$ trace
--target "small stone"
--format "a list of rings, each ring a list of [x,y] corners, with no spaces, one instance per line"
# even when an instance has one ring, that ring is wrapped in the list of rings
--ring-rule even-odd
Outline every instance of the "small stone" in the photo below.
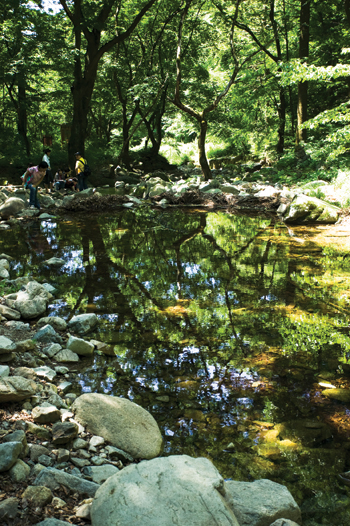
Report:
[[[10,372],[10,370],[9,366],[0,365],[0,377],[8,377]]]
[[[17,516],[18,512],[18,507],[19,501],[17,498],[11,497],[0,502],[0,522],[4,521],[4,525],[8,520],[9,519],[13,519]]]
[[[30,459],[34,462],[38,462],[39,457],[42,456],[47,456],[51,453],[50,452],[47,448],[41,445],[33,444],[32,444],[30,448]]]
[[[80,506],[75,509],[75,511],[76,517],[84,519],[90,520],[90,515],[91,505],[93,500],[92,498],[90,499],[85,499]]]
[[[40,464],[46,466],[44,467],[49,467],[53,464],[53,460],[50,456],[46,455],[40,455],[38,459],[38,460]]]
[[[74,450],[83,449],[87,447],[88,446],[88,442],[87,441],[80,438],[78,438],[73,441],[73,448]]]
[[[91,465],[89,461],[85,459],[75,458],[71,458],[71,462],[76,466],[80,468]]]
[[[63,347],[59,344],[57,343],[51,343],[43,348],[43,353],[49,357],[51,358],[57,354],[62,348]]]
[[[42,377],[51,381],[56,377],[56,372],[52,369],[50,367],[44,366],[45,367],[40,367],[34,368],[34,370],[38,376]]]
[[[55,356],[55,360],[58,362],[64,362],[71,363],[78,362],[79,358],[78,354],[68,349],[62,349],[62,350],[58,352]]]
[[[59,383],[58,388],[63,394],[68,392],[71,387],[72,387],[72,383],[67,381],[62,381],[64,382]]]
[[[105,463],[105,460],[102,458],[98,456],[95,456],[91,458],[91,462],[96,466],[100,466]]]
[[[104,438],[99,436],[93,436],[90,440],[90,445],[96,447],[103,445],[105,442]]]
[[[34,334],[33,339],[41,343],[57,343],[61,344],[62,342],[62,336],[58,335],[54,328],[50,325],[46,325],[40,329]]]
[[[10,476],[12,481],[17,483],[22,482],[24,482],[29,476],[31,470],[29,466],[24,462],[20,459],[18,459],[9,471]]]
[[[53,497],[52,492],[50,489],[44,486],[28,486],[22,495],[22,498],[26,499],[30,502],[36,507],[43,507],[50,503]]]
[[[13,441],[15,442],[7,442],[0,445],[0,472],[7,471],[14,465],[22,451],[23,446],[21,442]]]
[[[47,429],[45,428],[32,423],[33,422],[28,422],[28,430],[27,428],[28,433],[31,433],[43,440],[50,440],[51,436],[51,432]]]
[[[52,423],[56,422],[61,419],[61,414],[59,410],[55,406],[51,405],[48,407],[38,406],[33,409],[32,415],[35,422],[40,423]]]
[[[69,450],[61,448],[58,451],[57,457],[57,461],[60,463],[69,461],[70,455]]]
[[[53,438],[52,440],[55,445],[64,444],[68,442],[76,437],[78,433],[78,425],[74,423],[70,422],[59,422],[53,425],[52,431],[53,433]]]
[[[67,503],[63,500],[57,497],[54,497],[52,500],[51,504],[54,508],[59,509],[63,508],[65,507]]]

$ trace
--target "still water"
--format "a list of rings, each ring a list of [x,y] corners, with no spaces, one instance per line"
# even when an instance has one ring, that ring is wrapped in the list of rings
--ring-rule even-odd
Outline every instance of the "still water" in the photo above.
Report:
[[[0,234],[0,251],[15,257],[11,278],[30,275],[41,281],[46,280],[57,288],[56,298],[49,307],[49,314],[61,316],[67,320],[75,314],[95,311],[100,321],[98,331],[90,336],[115,345],[116,358],[95,355],[94,361],[83,360],[76,367],[75,392],[97,392],[126,397],[149,410],[158,422],[165,440],[165,454],[185,454],[210,457],[224,477],[247,481],[265,477],[286,485],[301,506],[305,524],[350,525],[350,489],[339,480],[338,474],[350,470],[350,403],[328,398],[321,392],[330,384],[348,394],[347,358],[350,354],[349,322],[350,282],[350,262],[346,255],[315,244],[302,231],[290,230],[271,217],[232,215],[226,212],[180,211],[155,211],[142,207],[136,211],[124,209],[114,215],[62,218],[54,222],[34,222]],[[41,263],[52,256],[64,259],[66,264],[57,271],[50,270]]]

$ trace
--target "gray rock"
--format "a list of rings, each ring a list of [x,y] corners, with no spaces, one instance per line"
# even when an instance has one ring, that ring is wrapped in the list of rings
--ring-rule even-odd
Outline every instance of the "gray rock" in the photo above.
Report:
[[[68,327],[72,330],[78,334],[83,335],[87,333],[97,326],[98,322],[98,319],[95,313],[91,313],[89,314],[83,314],[75,316],[68,322]]]
[[[286,487],[272,481],[266,479],[262,479],[252,482],[247,482],[225,481],[225,488],[226,491],[225,498],[237,518],[240,526],[270,526],[271,523],[280,518],[289,519],[301,524],[301,512],[296,502]]]
[[[6,319],[11,320],[18,320],[22,317],[21,316],[20,312],[5,305],[0,305],[0,315],[3,315]]]
[[[55,354],[55,360],[60,363],[71,363],[78,362],[79,360],[79,355],[74,352],[68,349],[64,349]]]
[[[132,456],[118,448],[111,446],[107,445],[109,446],[106,446],[107,453],[108,453],[111,459],[115,459],[115,458],[122,461],[123,462],[133,462],[134,460]]]
[[[39,320],[37,324],[38,328],[40,328],[46,325],[51,325],[54,329],[56,331],[62,331],[66,330],[67,326],[67,325],[66,321],[62,318],[57,316],[47,316],[49,317],[44,317]]]
[[[16,498],[12,497],[10,498],[3,500],[5,501],[0,502],[0,521],[4,521],[4,523],[8,522],[9,519],[13,519],[17,516],[18,512],[18,508],[19,500]]]
[[[48,283],[43,283],[43,286],[47,292],[53,295],[56,294],[57,290],[55,287]]]
[[[14,308],[19,311],[24,319],[28,319],[35,318],[39,316],[45,312],[50,296],[43,286],[35,281],[30,281],[26,286],[24,291],[18,292],[16,299],[14,303]]]
[[[99,436],[93,436],[90,440],[89,444],[94,447],[98,447],[104,444],[105,442],[104,438]]]
[[[13,375],[15,376],[19,376],[27,379],[34,380],[36,379],[37,375],[33,368],[26,367],[19,367],[13,370]]]
[[[52,423],[56,422],[61,419],[61,414],[59,410],[55,406],[51,406],[47,407],[38,406],[33,409],[32,414],[35,423]]]
[[[51,343],[43,348],[42,351],[50,358],[51,358],[59,352],[62,348],[63,347],[59,344],[55,343]]]
[[[54,328],[51,325],[47,324],[40,329],[34,334],[33,339],[41,343],[57,343],[61,344],[62,342],[62,336],[58,335]]]
[[[32,381],[19,376],[10,376],[6,378],[0,378],[0,403],[12,401],[20,401],[24,399],[29,398],[37,393],[37,385]]]
[[[10,372],[10,368],[8,366],[0,365],[0,378],[3,378],[8,377]]]
[[[87,459],[83,459],[76,457],[72,457],[71,460],[72,463],[76,466],[81,469],[82,468],[90,465],[90,463]]]
[[[89,497],[93,497],[100,485],[94,483],[53,468],[45,468],[40,473],[34,482],[34,486],[45,486],[49,488],[53,491],[57,490],[61,484],[75,492],[77,492],[82,495],[86,495]]]
[[[63,381],[59,383],[58,386],[59,391],[60,391],[64,394],[68,392],[71,388],[72,387],[72,383],[67,381]],[[57,371],[57,368],[56,369]]]
[[[73,449],[76,450],[87,448],[88,444],[88,442],[87,441],[80,438],[76,438],[73,442]]]
[[[29,476],[31,470],[29,466],[24,462],[20,459],[16,459],[18,460],[14,464],[9,471],[10,476],[12,480],[13,481],[17,483],[25,481]]]
[[[55,406],[59,409],[68,409],[68,407],[67,405],[59,395],[55,393],[54,393],[50,395],[47,402]]]
[[[8,338],[4,336],[0,336],[0,355],[10,353],[16,350],[16,345],[13,341]]]
[[[114,475],[119,472],[118,468],[112,465],[108,464],[103,464],[105,465],[97,466],[91,466],[90,468],[86,468],[89,470],[89,475],[95,483],[100,484],[106,481],[110,476]]]
[[[33,434],[39,438],[43,440],[50,440],[51,438],[51,434],[50,430],[45,428],[41,426],[39,426],[29,421],[28,426],[28,432]]]
[[[47,467],[53,465],[53,460],[50,456],[46,455],[40,455],[38,459],[39,463],[44,466]]]
[[[15,215],[22,211],[25,208],[25,204],[23,200],[19,198],[13,197],[11,197],[5,201],[5,203],[0,206],[0,217],[7,218],[11,216]]]
[[[224,482],[218,471],[208,459],[202,458],[192,458],[185,455],[178,455],[154,459],[148,462],[143,462],[129,466],[107,479],[97,492],[91,508],[91,516],[92,526],[100,526],[104,524],[111,526],[163,526],[175,524],[198,526],[212,526],[216,524],[223,526],[239,526],[234,514],[225,502],[223,497],[224,491]]]
[[[34,368],[35,373],[39,376],[51,381],[56,377],[56,373],[54,370],[47,366],[40,366],[42,367],[38,367]]]
[[[20,458],[24,458],[28,453],[29,449],[26,438],[26,435],[24,431],[19,429],[11,433],[2,438],[3,442],[21,442],[22,446],[22,448],[21,452],[19,456]]]
[[[36,349],[37,347],[36,343],[31,340],[32,339],[28,339],[26,340],[22,340],[16,343],[16,352],[26,352],[31,351]]]
[[[163,441],[158,425],[150,413],[141,407],[126,399],[114,397],[107,395],[95,393],[86,393],[76,399],[72,406],[72,410],[75,414],[75,419],[84,426],[93,434],[99,435],[109,442],[113,445],[127,452],[135,458],[151,459],[157,456],[161,453],[163,445]]]
[[[14,465],[22,451],[22,447],[23,447],[21,442],[9,442],[0,444],[0,472],[7,471]]]
[[[77,436],[78,432],[78,425],[72,422],[57,422],[52,429],[53,436],[52,440],[54,444],[58,445],[67,443],[72,440]]]
[[[79,355],[86,356],[91,356],[93,353],[94,349],[94,345],[80,338],[74,337],[75,336],[70,336],[67,343],[67,348],[73,352]]]
[[[334,223],[338,220],[340,212],[339,208],[314,197],[307,196],[301,194],[296,195],[284,213],[283,218],[285,222],[304,222],[327,223]]]
[[[22,499],[26,499],[32,503],[36,507],[43,507],[51,502],[53,497],[51,489],[45,485],[39,486],[41,485],[36,485],[32,486],[28,486],[22,495]]]
[[[49,455],[50,453],[50,451],[45,447],[40,445],[34,444],[30,447],[30,459],[34,462],[38,462],[39,457],[43,455]]]

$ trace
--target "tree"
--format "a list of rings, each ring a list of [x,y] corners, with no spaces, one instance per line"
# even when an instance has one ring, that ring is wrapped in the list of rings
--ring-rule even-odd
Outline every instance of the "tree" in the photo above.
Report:
[[[309,46],[310,32],[309,28],[310,22],[310,6],[311,0],[301,0],[300,13],[300,25],[299,48],[299,58],[302,60],[309,57]],[[307,103],[308,81],[303,81],[298,83],[298,95],[297,118],[296,145],[298,145],[302,140],[306,141],[306,129],[301,127],[302,123],[307,120]]]
[[[96,3],[80,0],[73,0],[73,10],[66,0],[59,0],[73,26],[75,42],[74,69],[74,80],[71,88],[73,100],[73,116],[71,134],[68,146],[68,153],[72,164],[74,152],[78,150],[84,155],[88,116],[100,59],[117,44],[122,42],[130,36],[142,18],[157,0],[149,0],[135,16],[128,17],[132,4],[124,5],[126,20],[120,21],[120,6],[117,0],[109,0],[96,8]],[[115,18],[116,35],[105,41],[102,34],[106,27],[114,7],[116,7]],[[125,31],[119,32],[120,23],[127,25]],[[86,42],[86,48],[84,44],[84,37]]]
[[[241,68],[251,57],[251,55],[240,64],[236,53],[234,41],[234,30],[236,23],[241,0],[236,0],[234,15],[231,17],[230,38],[230,48],[234,66],[229,79],[223,90],[216,96],[214,100],[201,111],[195,110],[187,104],[183,103],[181,94],[182,72],[182,46],[184,25],[190,9],[191,5],[194,4],[194,0],[187,0],[182,12],[178,30],[178,39],[176,59],[176,76],[175,93],[172,102],[175,106],[196,120],[199,125],[200,131],[198,139],[198,145],[199,161],[205,180],[211,179],[211,172],[208,161],[205,148],[205,144],[208,125],[208,114],[217,108],[217,107],[227,94],[231,87],[235,82],[238,74]]]

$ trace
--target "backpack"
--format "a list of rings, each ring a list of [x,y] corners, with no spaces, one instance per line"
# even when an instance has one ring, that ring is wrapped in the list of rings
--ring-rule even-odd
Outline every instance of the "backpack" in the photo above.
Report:
[[[80,158],[80,163],[81,161],[84,167],[84,171],[83,173],[85,177],[89,177],[87,176],[91,175],[91,169],[87,162],[85,160],[85,162],[81,159]]]

